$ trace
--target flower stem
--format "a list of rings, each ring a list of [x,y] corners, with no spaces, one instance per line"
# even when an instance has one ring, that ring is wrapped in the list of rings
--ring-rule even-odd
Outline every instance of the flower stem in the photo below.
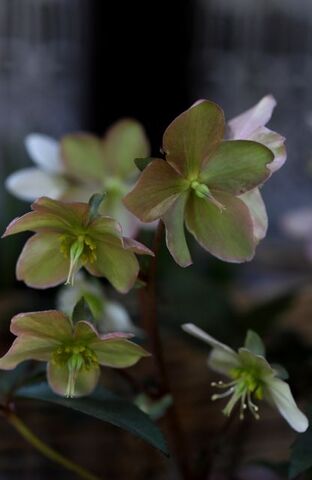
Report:
[[[185,480],[191,480],[192,476],[188,460],[188,451],[185,444],[182,433],[180,423],[171,389],[164,358],[163,349],[158,326],[157,309],[156,280],[158,256],[164,232],[164,224],[160,219],[155,235],[153,247],[154,256],[151,260],[148,272],[144,277],[145,287],[140,290],[140,298],[142,321],[142,325],[148,335],[150,346],[158,373],[158,378],[161,395],[169,394],[173,399],[172,405],[167,412],[167,417],[176,455],[177,463],[181,476]]]
[[[57,463],[66,469],[75,473],[81,478],[88,480],[100,480],[100,478],[87,471],[87,470],[71,461],[59,453],[54,450],[37,437],[24,423],[21,419],[11,412],[6,415],[7,420],[24,439],[43,455],[53,462]]]

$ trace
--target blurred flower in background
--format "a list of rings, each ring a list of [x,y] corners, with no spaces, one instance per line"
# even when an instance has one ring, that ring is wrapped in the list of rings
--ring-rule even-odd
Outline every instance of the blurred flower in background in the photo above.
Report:
[[[294,239],[300,241],[304,243],[305,253],[308,259],[312,261],[312,206],[306,206],[290,211],[283,216],[281,221],[281,225],[286,234],[287,234]]]
[[[64,286],[59,290],[56,302],[57,308],[69,316],[71,316],[75,307],[81,298],[85,299],[91,311],[98,329],[99,333],[107,333],[117,331],[132,333],[138,336],[142,336],[142,330],[134,325],[125,307],[119,302],[108,299],[104,289],[99,281],[93,278],[88,278],[80,271],[76,277],[74,286]]]
[[[121,199],[133,187],[139,172],[133,160],[138,157],[148,157],[150,150],[149,143],[142,126],[136,121],[131,119],[122,119],[114,124],[102,139],[88,133],[77,133],[69,134],[62,138],[60,142],[48,136],[40,134],[32,134],[26,137],[25,143],[27,151],[36,166],[19,170],[10,175],[6,180],[6,188],[14,195],[22,200],[31,201],[42,196],[69,201],[87,201],[94,192],[106,192],[106,197],[101,208],[102,213],[113,217],[121,223],[124,233],[129,236],[133,236],[137,233],[140,223],[122,204]]]

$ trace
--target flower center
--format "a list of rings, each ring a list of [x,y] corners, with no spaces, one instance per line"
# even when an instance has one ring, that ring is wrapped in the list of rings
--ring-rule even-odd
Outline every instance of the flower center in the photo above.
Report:
[[[74,240],[71,236],[64,234],[61,238],[61,242],[60,251],[64,254],[65,258],[69,258],[70,264],[66,284],[74,284],[75,275],[83,264],[90,262],[90,263],[94,263],[96,260],[96,245],[94,241],[88,236],[84,234],[79,235]]]
[[[226,416],[230,415],[235,405],[240,401],[240,419],[244,419],[244,412],[247,408],[251,412],[256,419],[260,419],[259,412],[259,407],[253,402],[252,397],[256,397],[256,399],[261,400],[263,396],[263,391],[262,382],[256,371],[250,370],[243,368],[233,368],[231,374],[233,381],[226,383],[221,381],[217,382],[212,382],[211,385],[220,389],[226,389],[223,393],[213,395],[212,398],[213,401],[230,396],[231,397],[223,411]]]
[[[217,200],[212,194],[209,188],[206,184],[202,183],[201,183],[197,180],[191,180],[190,183],[190,187],[194,192],[197,197],[201,199],[207,199],[217,207],[218,207],[221,212],[225,209],[224,205]]]
[[[68,371],[68,382],[66,392],[66,397],[74,397],[75,393],[75,386],[79,372],[84,369],[88,371],[93,367],[98,365],[98,360],[96,354],[92,350],[82,345],[74,344],[72,345],[61,345],[53,352],[51,360],[54,365],[60,367],[67,367]]]

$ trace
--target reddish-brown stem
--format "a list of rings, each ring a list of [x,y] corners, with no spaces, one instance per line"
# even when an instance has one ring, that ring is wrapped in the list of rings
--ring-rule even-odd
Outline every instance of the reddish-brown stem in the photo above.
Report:
[[[154,256],[151,260],[147,273],[144,277],[145,287],[140,289],[140,300],[142,320],[142,325],[148,336],[149,346],[152,352],[157,372],[159,388],[162,395],[169,394],[173,397],[172,406],[168,409],[167,418],[177,463],[181,476],[185,480],[192,480],[192,476],[188,461],[188,452],[183,437],[180,425],[178,414],[176,410],[175,401],[171,392],[170,383],[166,367],[159,330],[157,311],[157,303],[156,280],[158,255],[162,242],[164,231],[164,225],[160,220],[155,235],[153,248]]]

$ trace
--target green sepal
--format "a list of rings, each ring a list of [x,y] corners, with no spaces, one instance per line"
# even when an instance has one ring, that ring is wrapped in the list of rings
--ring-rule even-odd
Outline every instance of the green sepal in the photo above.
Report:
[[[136,166],[141,172],[150,164],[153,159],[152,157],[147,157],[145,158],[136,158],[135,157],[134,162]]]
[[[89,211],[88,218],[90,224],[99,214],[99,209],[106,195],[105,191],[102,193],[97,193],[93,194],[89,200],[88,205],[89,203]]]
[[[260,337],[256,332],[252,330],[248,330],[245,340],[244,345],[245,348],[256,355],[260,355],[264,357],[265,355],[265,347]]]
[[[75,324],[80,321],[87,321],[91,323],[94,323],[94,316],[89,304],[85,297],[86,296],[82,296],[76,304],[73,310],[72,317],[72,323]]]

